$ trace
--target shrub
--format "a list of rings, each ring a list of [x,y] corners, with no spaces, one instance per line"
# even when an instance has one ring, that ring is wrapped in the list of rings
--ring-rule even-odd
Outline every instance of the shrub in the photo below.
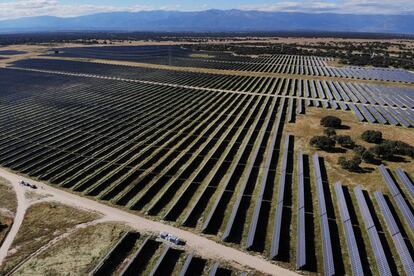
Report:
[[[367,149],[363,146],[359,145],[355,145],[357,146],[354,146],[353,150],[357,156],[362,156],[362,155]]]
[[[330,127],[329,127],[325,129],[324,130],[324,134],[329,137],[335,136],[336,134],[336,132],[334,128]]]
[[[360,165],[361,163],[361,158],[355,156],[351,159],[347,159],[346,157],[342,156],[338,158],[338,164],[344,169],[355,172],[361,171]]]
[[[375,155],[371,150],[367,150],[365,151],[361,154],[361,158],[364,162],[371,163],[376,163],[377,161],[375,157]]]
[[[335,140],[329,137],[325,136],[313,136],[310,141],[310,145],[320,149],[328,151],[333,149],[335,145]]]
[[[371,149],[372,151],[378,158],[387,160],[393,158],[394,155],[402,155],[409,156],[413,158],[414,158],[414,147],[404,142],[400,141],[398,141],[386,140],[380,144],[375,146]]]
[[[342,121],[338,117],[332,116],[326,116],[321,119],[320,124],[325,127],[337,128],[341,127]]]
[[[353,148],[355,145],[355,143],[349,135],[338,135],[334,137],[335,141],[343,147],[349,148]]]
[[[374,143],[378,144],[382,142],[383,138],[382,137],[382,132],[378,131],[371,130],[367,130],[362,133],[361,138],[365,141],[370,143]]]

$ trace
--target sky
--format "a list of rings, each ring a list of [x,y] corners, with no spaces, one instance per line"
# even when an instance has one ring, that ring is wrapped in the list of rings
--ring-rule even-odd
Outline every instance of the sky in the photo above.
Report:
[[[322,13],[320,12],[340,13],[363,14],[414,14],[414,0],[333,0],[319,0],[315,1],[305,0],[276,0],[271,1],[261,0],[212,0],[208,1],[204,0],[145,0],[141,1],[133,0],[78,0],[74,1],[66,0],[0,0],[0,20],[31,16],[36,16],[47,15],[65,17],[84,15],[103,12],[110,12],[125,11],[134,12],[148,10],[169,10],[192,11],[198,11],[210,9],[235,9],[269,11],[300,12]]]

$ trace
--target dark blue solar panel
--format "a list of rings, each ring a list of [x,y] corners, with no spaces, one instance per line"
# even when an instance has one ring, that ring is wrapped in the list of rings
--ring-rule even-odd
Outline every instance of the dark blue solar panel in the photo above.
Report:
[[[403,238],[399,228],[386,201],[384,197],[379,191],[375,192],[375,196],[382,212],[382,214],[386,222],[387,227],[391,235],[403,265],[405,271],[407,275],[414,275],[414,263],[406,244]]]
[[[403,170],[401,168],[397,168],[396,171],[397,174],[399,178],[409,192],[412,198],[414,198],[414,185],[410,180]]]
[[[360,186],[356,186],[354,190],[357,200],[358,206],[363,218],[364,223],[370,242],[376,261],[377,265],[380,275],[392,275],[389,266],[388,262],[386,257],[376,228],[373,222],[373,220],[361,188]]]

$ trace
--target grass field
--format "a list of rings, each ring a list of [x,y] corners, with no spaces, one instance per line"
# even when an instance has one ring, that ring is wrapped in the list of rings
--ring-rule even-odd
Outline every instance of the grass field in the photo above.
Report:
[[[43,253],[27,261],[17,272],[18,275],[54,275],[58,274],[65,275],[85,275],[95,267],[99,261],[128,228],[120,224],[103,223],[79,229],[66,238],[56,243]]]
[[[39,203],[30,207],[27,212],[23,224],[19,230],[18,234],[6,259],[5,265],[1,267],[1,274],[9,271],[26,258],[53,239],[63,234],[69,229],[77,225],[91,221],[97,218],[96,214],[86,212],[76,209],[51,202]]]

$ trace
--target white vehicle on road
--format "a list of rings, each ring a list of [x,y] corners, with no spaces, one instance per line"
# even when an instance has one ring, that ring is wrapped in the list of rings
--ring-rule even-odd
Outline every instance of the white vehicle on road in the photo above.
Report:
[[[163,239],[173,243],[177,245],[185,245],[185,241],[173,235],[166,232],[161,232],[159,236]]]

